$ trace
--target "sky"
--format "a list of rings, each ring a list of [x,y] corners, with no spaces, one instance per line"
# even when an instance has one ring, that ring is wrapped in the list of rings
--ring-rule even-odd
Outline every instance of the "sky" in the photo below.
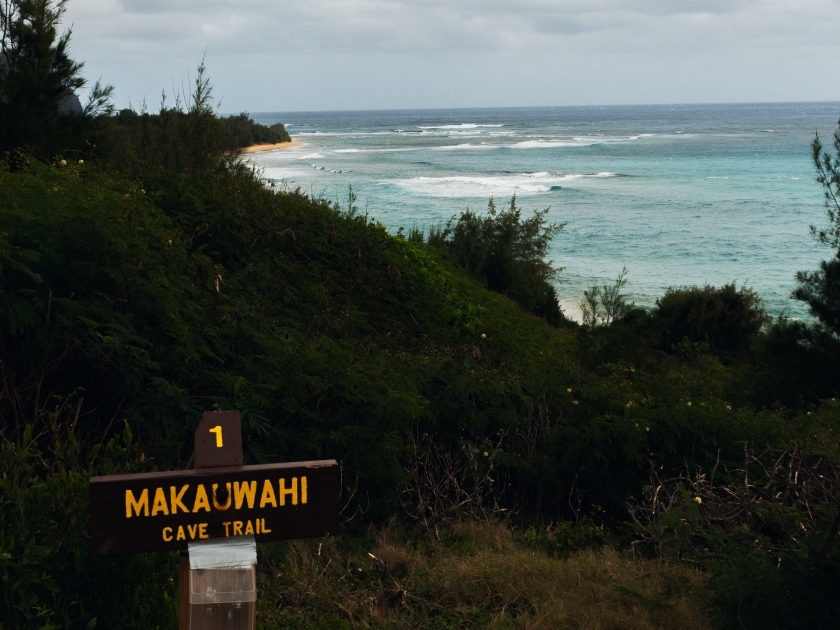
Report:
[[[159,108],[163,89],[172,105],[174,92],[187,90],[203,57],[221,112],[256,112],[373,109],[801,101],[840,100],[840,37],[840,0],[152,0],[69,0],[63,26],[72,28],[72,54],[85,63],[85,77],[115,85],[117,106]]]

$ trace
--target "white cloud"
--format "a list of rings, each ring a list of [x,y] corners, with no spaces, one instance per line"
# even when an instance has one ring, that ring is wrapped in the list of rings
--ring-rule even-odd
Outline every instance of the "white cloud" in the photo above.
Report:
[[[840,94],[824,77],[832,75],[840,50],[834,30],[840,22],[840,4],[834,0],[714,0],[703,2],[680,0],[460,0],[417,0],[410,2],[386,0],[170,0],[70,0],[67,17],[74,22],[74,53],[87,62],[88,73],[116,84],[122,103],[161,93],[192,71],[205,52],[217,93],[224,95],[223,110],[318,109],[378,107],[516,105],[637,102],[836,99]]]

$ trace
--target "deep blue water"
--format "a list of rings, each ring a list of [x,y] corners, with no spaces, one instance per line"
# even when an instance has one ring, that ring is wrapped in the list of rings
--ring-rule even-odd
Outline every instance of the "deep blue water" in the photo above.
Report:
[[[821,189],[815,182],[809,146],[816,130],[826,138],[836,129],[840,103],[690,105],[271,113],[252,115],[265,124],[284,122],[294,139],[307,146],[250,155],[268,180],[344,203],[350,183],[358,198],[357,205],[394,231],[415,226],[424,229],[466,209],[483,210],[492,195],[500,206],[514,194],[525,212],[550,207],[550,220],[567,225],[553,243],[551,258],[564,269],[558,289],[564,310],[574,318],[585,287],[610,282],[625,265],[629,270],[627,292],[638,305],[650,306],[670,286],[738,281],[759,291],[769,312],[806,317],[803,305],[789,299],[797,269],[812,269],[829,253],[810,240],[808,225],[825,223]]]

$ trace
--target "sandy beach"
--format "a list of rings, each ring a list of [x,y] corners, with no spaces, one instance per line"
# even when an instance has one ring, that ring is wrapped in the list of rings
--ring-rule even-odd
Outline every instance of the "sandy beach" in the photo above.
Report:
[[[304,146],[305,143],[292,140],[293,141],[272,144],[268,143],[254,145],[241,149],[242,153],[251,153],[267,151],[287,148],[300,146]]]

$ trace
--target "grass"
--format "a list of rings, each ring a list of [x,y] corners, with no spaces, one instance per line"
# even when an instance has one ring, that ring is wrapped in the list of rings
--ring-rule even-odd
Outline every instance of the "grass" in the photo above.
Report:
[[[258,628],[496,628],[539,629],[582,628],[593,629],[708,628],[712,624],[706,574],[691,568],[631,557],[610,547],[577,551],[567,557],[556,557],[523,544],[509,526],[495,523],[464,522],[441,531],[440,539],[434,540],[397,529],[371,531],[368,537],[302,541],[262,546]]]

